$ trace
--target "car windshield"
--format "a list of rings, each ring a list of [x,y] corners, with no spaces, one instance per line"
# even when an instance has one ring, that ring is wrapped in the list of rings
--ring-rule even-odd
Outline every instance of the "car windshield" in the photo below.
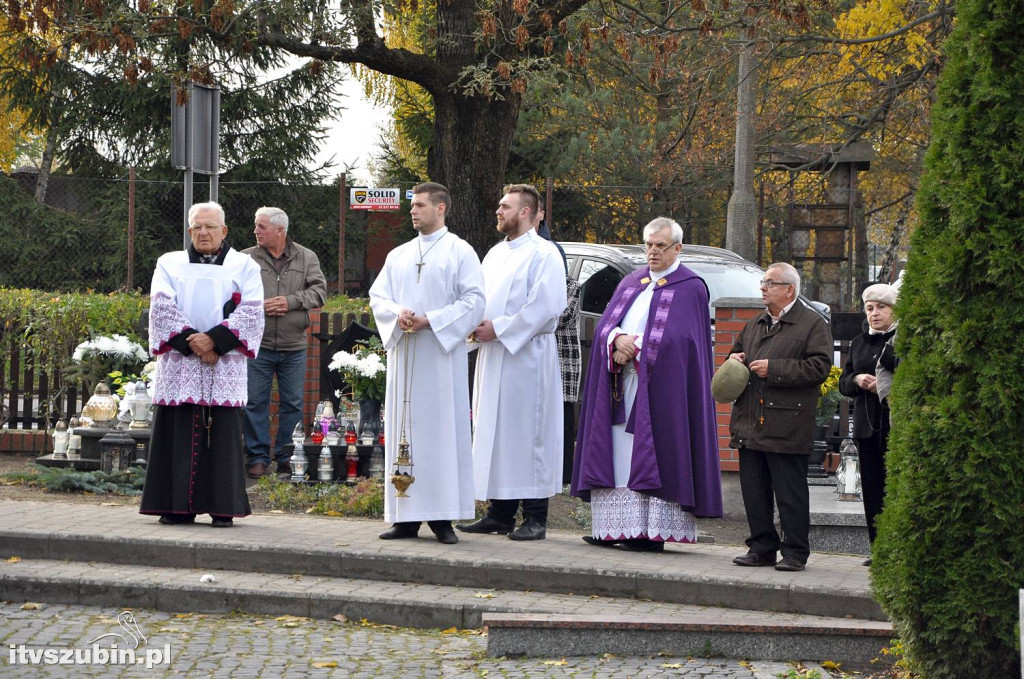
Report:
[[[706,283],[709,289],[709,295],[712,302],[719,298],[728,297],[761,298],[759,283],[763,276],[763,272],[760,268],[749,265],[731,263],[727,264],[722,263],[688,262],[683,261],[683,264],[699,275]]]

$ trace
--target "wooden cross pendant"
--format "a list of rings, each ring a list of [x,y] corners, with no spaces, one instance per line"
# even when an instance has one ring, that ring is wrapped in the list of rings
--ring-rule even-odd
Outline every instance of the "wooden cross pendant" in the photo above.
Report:
[[[421,282],[420,281],[420,277],[422,268],[425,264],[425,262],[421,261],[416,263],[417,269],[417,283]]]

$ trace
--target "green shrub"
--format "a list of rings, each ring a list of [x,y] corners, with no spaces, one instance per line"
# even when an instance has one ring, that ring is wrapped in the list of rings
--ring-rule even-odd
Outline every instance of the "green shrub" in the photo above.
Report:
[[[146,472],[141,467],[130,467],[126,470],[112,473],[97,470],[91,471],[82,471],[69,467],[49,467],[33,464],[29,471],[8,473],[2,476],[5,482],[44,488],[53,492],[85,492],[99,494],[140,495]]]
[[[136,331],[141,312],[148,307],[148,297],[137,293],[60,293],[0,287],[0,370],[9,375],[8,361],[12,347],[20,347],[24,361],[31,361],[37,373],[51,375],[58,369],[72,381],[81,372],[71,359],[75,347],[81,342],[100,335],[122,334],[146,346]],[[50,403],[59,403],[63,392],[51,390]],[[49,412],[50,404],[40,404],[41,415],[45,416]]]
[[[1024,385],[1019,368],[1024,362],[1024,202],[1024,19],[1018,3],[1001,0],[965,0],[957,5],[957,24],[945,47],[948,60],[939,85],[933,116],[933,137],[918,198],[920,225],[913,235],[905,282],[897,308],[900,321],[897,349],[902,358],[893,392],[893,419],[886,507],[880,521],[872,574],[874,589],[906,648],[911,665],[929,678],[1019,677],[1017,589],[1024,584]]]

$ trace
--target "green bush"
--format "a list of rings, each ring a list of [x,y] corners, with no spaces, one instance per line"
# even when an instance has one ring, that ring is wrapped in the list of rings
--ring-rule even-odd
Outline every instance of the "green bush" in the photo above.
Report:
[[[0,287],[0,370],[9,375],[8,361],[11,347],[21,348],[23,360],[30,360],[38,373],[52,375],[56,369],[72,378],[77,372],[70,358],[76,346],[81,342],[100,335],[122,334],[146,346],[136,331],[141,312],[148,307],[148,297],[135,293],[59,293]],[[57,403],[62,394],[58,391],[50,394],[51,401]],[[40,404],[44,417],[48,411],[48,404]]]
[[[131,467],[122,471],[109,473],[98,470],[90,471],[82,471],[69,467],[49,467],[33,464],[30,471],[9,473],[1,476],[7,483],[21,484],[43,488],[52,492],[85,492],[99,494],[140,495],[146,472],[140,467]]]
[[[921,222],[912,239],[906,277],[897,310],[900,320],[897,349],[902,358],[893,392],[893,429],[888,460],[889,476],[885,510],[881,518],[872,574],[875,591],[905,645],[911,665],[929,678],[1019,677],[1017,589],[1024,585],[1024,385],[1019,368],[1024,362],[1024,283],[1024,106],[1024,16],[1018,3],[1001,0],[965,0],[957,5],[957,26],[946,44],[947,62],[940,81],[933,116],[933,137],[918,198]]]

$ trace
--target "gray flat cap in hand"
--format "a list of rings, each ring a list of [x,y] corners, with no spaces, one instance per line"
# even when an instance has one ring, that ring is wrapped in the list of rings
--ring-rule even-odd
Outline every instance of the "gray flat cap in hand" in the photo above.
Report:
[[[740,361],[732,359],[727,359],[714,374],[711,384],[712,397],[716,402],[725,404],[734,402],[744,391],[749,380],[749,369]]]

